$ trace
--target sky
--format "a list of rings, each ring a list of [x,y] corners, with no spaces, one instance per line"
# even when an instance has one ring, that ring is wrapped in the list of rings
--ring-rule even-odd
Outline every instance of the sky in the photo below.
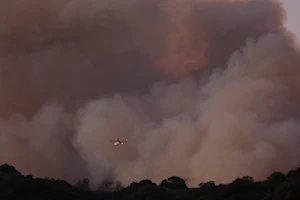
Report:
[[[35,177],[47,177],[63,179],[73,184],[81,178],[88,178],[95,185],[108,178],[118,180],[126,185],[144,179],[149,179],[157,183],[170,176],[188,177],[188,185],[195,186],[202,182],[213,180],[217,183],[227,183],[245,175],[251,176],[256,180],[262,180],[275,171],[287,172],[300,166],[300,88],[299,81],[300,51],[294,50],[295,43],[283,27],[286,12],[288,16],[287,27],[300,38],[296,15],[297,0],[284,1],[286,11],[274,0],[253,0],[243,1],[221,0],[168,0],[156,1],[142,0],[102,1],[86,0],[56,0],[48,1],[29,0],[16,3],[2,1],[0,8],[0,161],[14,166],[24,174],[31,174]],[[117,149],[110,141],[117,138],[122,139],[128,138],[129,142]]]
[[[286,10],[287,16],[287,18],[286,27],[291,31],[295,33],[299,41],[300,37],[300,26],[298,20],[299,16],[299,12],[300,2],[299,0],[281,0],[281,3],[282,1]]]

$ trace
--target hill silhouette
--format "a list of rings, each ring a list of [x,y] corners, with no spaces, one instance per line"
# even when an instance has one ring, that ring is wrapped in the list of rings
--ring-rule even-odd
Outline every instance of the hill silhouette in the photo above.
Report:
[[[0,198],[3,199],[58,199],[71,200],[83,199],[87,200],[102,199],[106,200],[117,199],[125,200],[130,199],[143,199],[147,200],[158,199],[169,199],[226,200],[254,199],[257,200],[295,200],[300,198],[300,167],[285,174],[280,172],[274,172],[263,181],[255,181],[252,177],[246,176],[234,180],[230,183],[217,185],[212,181],[204,183],[199,183],[199,188],[188,188],[184,179],[174,176],[165,179],[158,185],[149,180],[142,180],[139,182],[133,182],[127,186],[122,186],[120,182],[110,180],[106,180],[95,189],[90,189],[89,180],[85,179],[79,180],[74,186],[63,180],[57,180],[49,178],[33,178],[32,175],[23,175],[12,166],[8,164],[4,164],[0,166]]]

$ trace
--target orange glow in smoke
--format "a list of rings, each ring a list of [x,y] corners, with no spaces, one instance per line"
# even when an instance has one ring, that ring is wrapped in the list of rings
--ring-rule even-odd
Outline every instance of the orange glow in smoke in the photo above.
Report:
[[[176,28],[176,30],[171,32],[166,38],[164,46],[165,52],[159,58],[155,60],[155,64],[164,68],[165,72],[172,77],[176,78],[180,78],[188,76],[192,72],[198,69],[203,67],[207,64],[207,60],[205,57],[205,50],[208,46],[206,33],[201,33],[196,35],[187,27],[186,22],[189,13],[192,8],[194,3],[189,2],[189,5],[182,6],[183,1],[176,1],[178,2],[171,1],[172,6],[168,3],[162,5],[161,9],[166,13],[170,20]],[[181,14],[182,15],[178,15],[179,9]],[[201,43],[201,46],[197,45]]]

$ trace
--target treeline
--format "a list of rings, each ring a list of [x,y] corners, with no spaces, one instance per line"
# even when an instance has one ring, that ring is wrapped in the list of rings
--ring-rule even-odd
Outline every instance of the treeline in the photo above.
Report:
[[[176,176],[171,177],[164,180],[158,185],[149,180],[143,180],[139,182],[134,182],[127,186],[123,186],[119,181],[106,180],[101,183],[97,188],[92,190],[88,179],[83,179],[72,185],[65,181],[46,178],[34,178],[30,175],[24,176],[12,166],[5,164],[0,166],[0,199],[43,199],[47,200],[54,199],[67,199],[74,200],[79,199],[90,200],[99,199],[108,200],[112,199],[125,200],[133,199],[134,200],[145,199],[149,200],[156,199],[169,199],[226,200],[239,200],[243,199],[252,200],[292,200],[300,199],[300,168],[293,170],[286,174],[279,172],[273,172],[265,181],[255,181],[252,177],[246,176],[239,178],[228,184],[221,184],[217,185],[212,181],[203,183],[199,183],[199,187],[195,188],[188,188],[184,179]]]

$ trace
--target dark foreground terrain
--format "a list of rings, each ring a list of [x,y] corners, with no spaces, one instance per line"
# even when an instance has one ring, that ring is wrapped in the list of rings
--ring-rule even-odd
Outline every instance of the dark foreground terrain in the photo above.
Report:
[[[89,186],[89,180],[85,179],[81,180],[75,185],[71,185],[65,181],[61,180],[34,178],[30,175],[24,176],[12,166],[5,164],[0,166],[0,199],[28,199],[32,200],[39,199],[47,200],[54,199],[73,200],[82,199],[86,200],[93,199],[114,199],[118,200],[137,199],[149,200],[156,199],[180,199],[215,200],[239,200],[243,199],[250,200],[296,200],[300,199],[300,168],[293,170],[286,174],[279,172],[274,172],[264,181],[255,181],[249,176],[238,178],[231,183],[226,185],[215,185],[214,182],[200,183],[198,188],[187,188],[185,180],[175,176],[169,178],[162,181],[161,184],[157,185],[149,180],[142,180],[140,183],[134,182],[127,186],[121,186],[119,182],[105,181],[95,190],[91,190]]]

